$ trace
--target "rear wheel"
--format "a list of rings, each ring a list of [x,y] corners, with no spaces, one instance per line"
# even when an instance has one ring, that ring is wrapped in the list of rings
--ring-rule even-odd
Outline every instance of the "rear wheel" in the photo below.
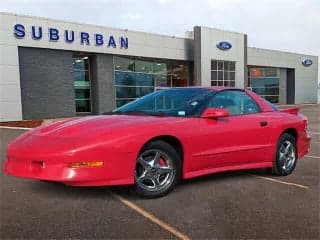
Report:
[[[297,153],[296,142],[295,138],[291,135],[286,133],[284,133],[279,139],[277,146],[276,158],[273,164],[272,173],[276,175],[283,176],[289,175],[290,174],[294,171],[297,161]]]
[[[138,194],[143,197],[149,198],[153,198],[160,197],[170,192],[177,184],[181,177],[181,159],[179,155],[173,147],[167,143],[163,141],[158,140],[149,143],[144,148],[139,155],[136,163],[135,174],[135,189]]]

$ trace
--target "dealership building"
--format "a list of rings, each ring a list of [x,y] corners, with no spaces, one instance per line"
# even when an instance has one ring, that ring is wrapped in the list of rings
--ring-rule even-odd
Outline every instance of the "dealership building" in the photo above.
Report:
[[[164,88],[190,86],[227,86],[251,89],[273,103],[286,104],[318,103],[318,57],[308,55],[248,47],[246,34],[226,31],[205,27],[195,26],[184,38],[98,26],[4,13],[0,13],[0,121],[52,118],[104,113],[151,92]]]

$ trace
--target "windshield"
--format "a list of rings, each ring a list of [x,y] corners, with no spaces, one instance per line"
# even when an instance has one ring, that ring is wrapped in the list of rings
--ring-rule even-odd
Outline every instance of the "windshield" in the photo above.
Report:
[[[172,89],[160,90],[147,95],[134,101],[129,103],[114,110],[113,113],[128,114],[133,114],[131,115],[140,114],[166,116],[188,117],[187,116],[195,117],[200,115],[208,100],[214,93],[214,91],[209,89],[195,88],[174,88]]]

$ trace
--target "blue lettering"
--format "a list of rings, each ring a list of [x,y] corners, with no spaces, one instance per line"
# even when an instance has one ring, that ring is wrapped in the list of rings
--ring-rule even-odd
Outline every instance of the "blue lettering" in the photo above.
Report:
[[[21,24],[16,24],[14,27],[14,34],[16,38],[24,38],[25,36],[25,27]]]
[[[35,26],[32,26],[32,39],[37,40],[43,39],[42,38],[42,27],[38,27],[38,35],[36,34],[36,30]]]
[[[127,37],[120,36],[119,41],[120,42],[116,42],[114,36],[110,34],[108,41],[106,40],[108,42],[107,46],[110,47],[116,48],[117,47],[117,43],[120,44],[120,48],[124,49],[128,49],[129,42]],[[37,40],[41,40],[43,37],[43,27],[39,26],[31,26],[31,35],[32,39]],[[17,38],[25,38],[26,34],[26,33],[24,25],[20,24],[15,24],[14,27],[14,36]],[[59,29],[53,28],[48,28],[49,41],[59,41],[60,37]],[[64,30],[64,38],[67,43],[73,43],[75,40],[75,31],[71,30]],[[90,45],[90,34],[86,32],[80,32],[80,44],[85,45]],[[94,33],[94,44],[97,46],[101,46],[105,44],[105,40],[103,35],[101,34],[96,33],[95,35]]]
[[[99,34],[95,34],[95,44],[96,46],[100,46],[103,45],[104,41],[103,40],[103,35]]]
[[[127,38],[123,37],[120,37],[120,42],[121,48],[129,49],[128,48],[128,38],[126,37]]]
[[[86,45],[89,45],[90,44],[89,39],[89,34],[85,32],[81,32],[80,35],[80,43],[82,44],[86,43]]]
[[[69,38],[70,36],[69,35],[69,31],[67,30],[65,30],[65,40],[67,43],[71,43],[74,42],[74,31],[71,31],[71,38]]]
[[[54,28],[49,28],[49,40],[52,41],[58,41],[59,39],[59,30]]]
[[[114,37],[111,35],[109,39],[108,46],[108,47],[112,46],[112,47],[116,48],[116,43]]]

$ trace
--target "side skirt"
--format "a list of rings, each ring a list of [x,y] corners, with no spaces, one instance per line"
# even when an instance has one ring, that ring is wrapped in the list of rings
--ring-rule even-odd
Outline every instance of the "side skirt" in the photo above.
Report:
[[[231,166],[216,168],[210,169],[206,169],[190,172],[185,173],[183,177],[183,179],[187,179],[194,178],[194,177],[206,175],[214,173],[222,172],[239,170],[252,169],[264,168],[268,168],[272,167],[272,162],[265,162],[263,163],[247,164]]]

